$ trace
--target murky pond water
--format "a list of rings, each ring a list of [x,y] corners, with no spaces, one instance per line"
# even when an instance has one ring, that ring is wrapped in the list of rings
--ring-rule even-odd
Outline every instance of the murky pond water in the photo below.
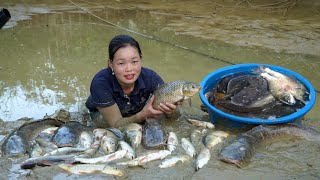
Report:
[[[191,1],[178,1],[170,2],[156,1],[152,3],[147,1],[115,1],[111,2],[97,1],[92,2],[78,1],[56,1],[55,3],[41,4],[25,0],[25,4],[10,2],[0,4],[11,12],[12,18],[0,32],[0,117],[3,121],[0,130],[0,140],[19,124],[16,120],[24,117],[38,119],[47,114],[51,114],[61,107],[71,111],[82,111],[86,99],[89,94],[89,85],[96,72],[107,66],[107,45],[111,38],[118,34],[129,34],[138,40],[142,48],[144,66],[155,70],[167,81],[182,79],[199,82],[209,73],[217,69],[231,64],[246,63],[264,63],[278,65],[295,71],[307,78],[319,93],[320,87],[320,48],[320,21],[319,6],[308,6],[298,5],[289,10],[285,16],[280,13],[266,13],[244,5],[239,8],[229,0],[222,6],[222,2],[201,1],[196,4]],[[228,165],[217,160],[215,150],[208,165],[196,173],[190,163],[166,170],[159,170],[154,162],[148,169],[137,168],[129,169],[127,178],[209,179],[213,177],[233,179],[262,179],[277,178],[281,179],[304,178],[316,179],[320,177],[320,165],[317,160],[320,146],[308,142],[296,140],[288,140],[264,144],[248,167],[241,169]],[[30,173],[18,169],[19,159],[9,158],[1,158],[1,176],[8,173],[8,178],[40,178],[49,177],[55,179],[67,178],[72,179],[78,178],[78,175],[69,175],[56,168],[48,172],[51,167],[37,168]],[[319,97],[314,107],[305,117],[303,122],[320,130],[320,102]],[[194,127],[179,121],[168,124],[168,130],[177,132],[180,138],[187,136]],[[205,114],[199,109],[201,99],[197,96],[192,99],[192,107],[182,106],[186,113],[195,114]],[[86,179],[93,178],[104,179],[104,175],[88,175],[79,177]]]

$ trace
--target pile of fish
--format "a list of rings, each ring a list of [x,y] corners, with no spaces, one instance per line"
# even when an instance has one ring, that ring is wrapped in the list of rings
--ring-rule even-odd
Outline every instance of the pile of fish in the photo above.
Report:
[[[272,119],[282,117],[294,113],[303,107],[309,99],[309,95],[304,85],[292,77],[287,76],[281,73],[274,71],[267,67],[263,66],[253,69],[249,72],[241,72],[225,76],[218,83],[212,90],[205,94],[210,104],[223,111],[230,114],[243,117],[268,119]],[[205,110],[204,106],[202,110]]]
[[[120,129],[110,128],[105,129],[88,127],[74,121],[70,121],[65,123],[52,119],[44,119],[22,125],[22,126],[8,136],[2,145],[2,151],[4,155],[15,155],[27,153],[30,157],[24,161],[20,165],[22,169],[30,169],[36,166],[48,166],[55,165],[71,173],[78,174],[96,173],[98,172],[118,176],[122,176],[126,173],[123,172],[124,167],[141,166],[146,166],[150,161],[163,160],[158,164],[159,168],[166,168],[171,167],[179,163],[194,162],[195,169],[198,170],[208,163],[210,156],[210,150],[228,136],[227,132],[219,131],[207,132],[206,128],[214,128],[212,123],[189,118],[189,122],[204,129],[201,131],[197,129],[188,137],[178,138],[175,132],[166,132],[162,124],[157,122],[157,119],[147,119],[147,123],[143,125],[132,123],[125,126]],[[153,132],[144,132],[150,125]],[[143,149],[143,151],[138,152],[137,149]],[[14,139],[20,139],[22,143]],[[21,148],[17,150],[16,145]],[[197,147],[201,148],[197,151]]]

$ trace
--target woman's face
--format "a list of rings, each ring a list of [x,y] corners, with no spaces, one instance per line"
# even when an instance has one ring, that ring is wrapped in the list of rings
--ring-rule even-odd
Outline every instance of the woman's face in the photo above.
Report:
[[[113,69],[114,70],[114,74],[122,87],[125,86],[129,86],[134,85],[135,82],[138,78],[141,72],[141,59],[139,53],[137,49],[131,46],[127,46],[125,47],[119,48],[115,54],[112,63],[109,59],[109,67]]]

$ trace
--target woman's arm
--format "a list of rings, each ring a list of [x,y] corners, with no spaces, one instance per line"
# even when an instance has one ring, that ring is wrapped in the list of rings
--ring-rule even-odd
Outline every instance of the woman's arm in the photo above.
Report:
[[[117,128],[132,123],[139,123],[144,122],[146,118],[150,118],[152,117],[154,118],[162,114],[163,114],[163,112],[158,110],[153,109],[152,104],[154,97],[152,96],[148,102],[141,111],[136,114],[129,117],[122,117],[120,110],[117,104],[111,105],[113,106],[106,107],[100,108],[102,107],[98,107],[98,109],[101,114],[106,121],[106,122],[109,126]]]

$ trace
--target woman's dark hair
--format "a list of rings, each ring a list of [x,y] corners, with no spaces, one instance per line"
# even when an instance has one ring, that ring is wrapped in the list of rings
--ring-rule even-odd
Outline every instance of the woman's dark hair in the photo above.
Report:
[[[128,35],[119,35],[117,36],[116,36],[110,41],[108,49],[109,55],[109,59],[112,61],[114,57],[114,55],[117,51],[119,49],[123,47],[131,46],[136,48],[138,51],[141,59],[142,55],[141,50],[139,44],[135,39]]]

